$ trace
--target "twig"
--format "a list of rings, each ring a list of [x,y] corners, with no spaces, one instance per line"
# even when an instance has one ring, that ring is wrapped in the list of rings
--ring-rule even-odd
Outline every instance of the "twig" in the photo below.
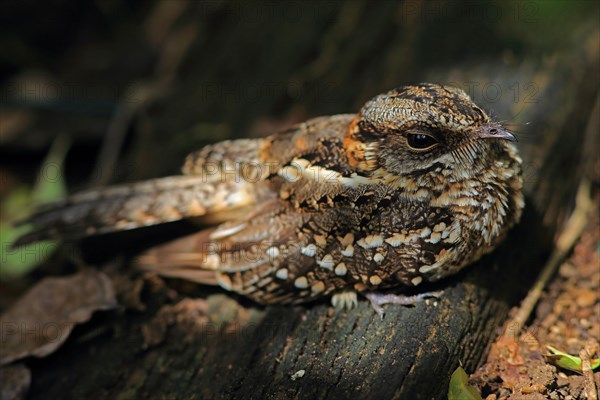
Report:
[[[582,373],[585,379],[584,384],[585,392],[588,400],[598,400],[598,392],[595,383],[592,369],[590,360],[591,356],[587,349],[580,350],[579,356],[582,361]]]
[[[112,117],[94,169],[94,176],[98,179],[92,183],[96,186],[103,186],[109,183],[117,163],[119,154],[128,129],[132,122],[139,112],[154,102],[165,96],[176,76],[178,69],[196,37],[198,29],[194,23],[175,29],[171,26],[184,9],[175,3],[171,3],[166,7],[172,10],[167,13],[168,19],[162,27],[160,36],[150,29],[148,33],[150,41],[156,45],[161,44],[160,56],[157,61],[154,79],[140,85],[135,102],[129,97],[129,93],[125,93]],[[165,11],[164,3],[159,3],[156,11]],[[149,26],[156,26],[156,17]]]
[[[505,336],[511,336],[520,331],[525,324],[537,303],[543,291],[563,260],[564,260],[582,233],[588,221],[588,215],[592,207],[592,202],[590,192],[591,186],[589,181],[584,178],[581,182],[578,189],[576,199],[576,206],[567,223],[566,226],[557,239],[555,247],[549,259],[535,283],[533,287],[522,302],[520,307],[513,319],[507,326],[513,327],[517,328],[505,331]]]
[[[155,90],[141,90],[142,95],[137,102],[132,103],[127,94],[120,101],[115,112],[112,117],[95,166],[93,176],[98,178],[92,184],[99,187],[108,184],[113,174],[126,133],[132,121],[140,109],[153,100],[158,97]]]

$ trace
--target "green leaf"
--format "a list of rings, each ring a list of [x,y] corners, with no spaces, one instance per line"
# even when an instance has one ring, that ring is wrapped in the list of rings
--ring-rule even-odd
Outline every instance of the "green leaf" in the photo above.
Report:
[[[448,400],[482,400],[481,396],[476,389],[472,386],[468,385],[467,381],[468,377],[466,373],[462,367],[458,367],[454,372],[451,377],[448,393]]]
[[[31,229],[29,226],[23,226],[15,227],[11,224],[5,223],[0,223],[0,236],[1,240],[0,255],[0,263],[2,266],[0,270],[0,278],[3,279],[24,274],[28,272],[50,256],[57,247],[57,243],[52,241],[46,241],[34,243],[21,247],[15,249],[11,247],[17,238]]]
[[[63,169],[64,159],[70,146],[70,141],[67,136],[61,135],[55,139],[46,158],[43,163],[38,174],[37,181],[32,194],[33,204],[38,205],[58,200],[66,196],[67,192],[64,178]]]
[[[570,370],[578,373],[582,373],[582,361],[580,357],[574,356],[563,352],[551,346],[547,345],[547,349],[552,353],[545,356],[548,360],[548,361],[557,366],[561,368]],[[592,371],[600,366],[600,358],[590,360]]]
[[[32,227],[28,225],[15,226],[14,223],[24,218],[32,211],[35,206],[60,199],[66,196],[66,190],[63,172],[63,163],[70,144],[68,138],[63,135],[55,139],[47,156],[40,169],[35,187],[31,191],[28,187],[19,186],[12,190],[8,195],[0,210],[3,219],[0,223],[0,280],[27,273],[50,256],[59,244],[53,241],[47,241],[35,243],[17,248],[11,248],[17,238],[31,231]]]

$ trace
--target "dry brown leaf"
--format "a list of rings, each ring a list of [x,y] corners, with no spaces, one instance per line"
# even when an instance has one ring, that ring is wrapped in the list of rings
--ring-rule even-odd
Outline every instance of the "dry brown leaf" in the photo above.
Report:
[[[152,319],[152,320],[142,326],[142,332],[144,339],[143,349],[147,349],[156,346],[164,341],[169,326],[176,325],[185,333],[184,342],[191,342],[196,335],[206,334],[207,327],[212,328],[212,324],[208,324],[208,319],[206,315],[209,307],[207,301],[203,299],[194,299],[186,298],[175,304],[163,306]]]
[[[2,343],[0,347],[0,365],[4,365],[18,359],[29,356],[43,357],[55,351],[67,339],[74,325],[88,321],[94,311],[114,308],[117,304],[112,283],[106,275],[93,269],[67,277],[53,278],[45,278],[33,287],[4,314],[0,318],[0,331]]]

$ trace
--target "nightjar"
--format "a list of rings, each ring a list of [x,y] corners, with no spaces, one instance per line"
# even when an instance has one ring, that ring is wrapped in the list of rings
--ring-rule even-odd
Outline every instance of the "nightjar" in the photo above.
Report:
[[[461,89],[433,84],[421,84],[394,89],[367,102],[358,113],[315,118],[263,139],[241,139],[212,144],[187,156],[181,175],[83,192],[39,211],[29,219],[35,231],[21,238],[18,245],[47,238],[71,239],[194,218],[200,225],[199,232],[154,248],[141,255],[136,262],[145,269],[206,284],[215,284],[263,303],[299,303],[328,296],[336,306],[353,306],[357,293],[373,293],[386,288],[415,285],[449,276],[494,249],[519,219],[523,206],[521,160],[513,144],[514,136],[486,114]]]

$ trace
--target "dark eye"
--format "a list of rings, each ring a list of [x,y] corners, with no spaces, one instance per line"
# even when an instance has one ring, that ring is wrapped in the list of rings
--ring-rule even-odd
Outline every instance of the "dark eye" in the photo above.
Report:
[[[436,138],[428,134],[420,133],[407,133],[407,142],[410,147],[415,150],[426,150],[431,148],[438,144],[438,142]]]

